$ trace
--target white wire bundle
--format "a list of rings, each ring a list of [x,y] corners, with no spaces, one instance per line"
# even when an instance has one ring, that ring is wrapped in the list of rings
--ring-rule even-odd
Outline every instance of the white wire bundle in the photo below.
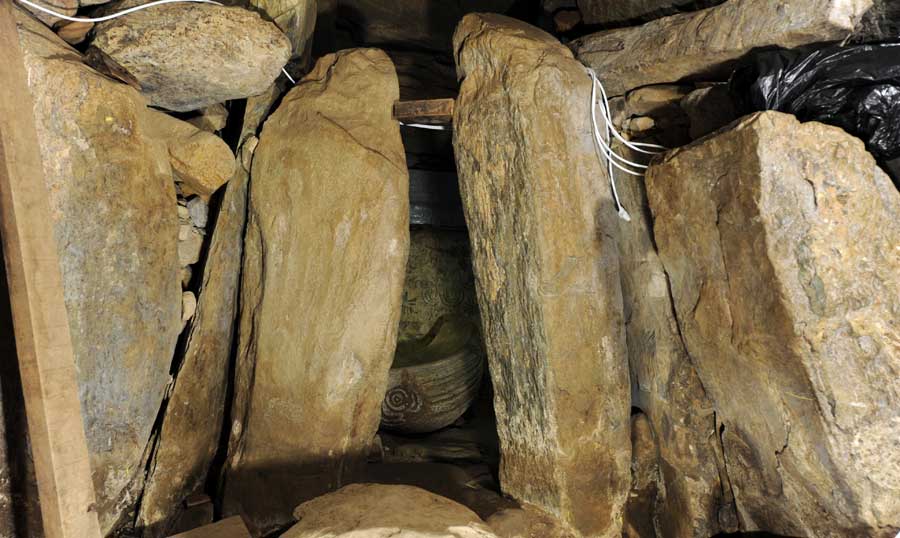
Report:
[[[37,10],[61,19],[73,22],[87,22],[94,23],[107,21],[145,9],[156,6],[174,3],[201,3],[217,5],[224,5],[216,0],[157,0],[144,4],[136,6],[105,16],[89,18],[85,17],[74,17],[59,13],[28,0],[16,0],[19,2]],[[297,83],[286,70],[282,68],[283,73],[291,83]]]
[[[594,70],[590,67],[586,68],[592,82],[591,101],[591,118],[594,137],[598,154],[606,160],[608,175],[616,207],[619,217],[626,221],[631,221],[630,216],[621,203],[617,192],[613,167],[614,167],[630,175],[641,177],[647,166],[627,159],[616,153],[612,148],[612,140],[614,136],[627,147],[637,152],[652,155],[660,153],[668,149],[661,145],[628,141],[620,134],[613,124],[608,97]],[[598,87],[601,95],[600,109],[605,125],[606,139],[602,136],[598,124],[596,111],[597,107],[597,91]]]

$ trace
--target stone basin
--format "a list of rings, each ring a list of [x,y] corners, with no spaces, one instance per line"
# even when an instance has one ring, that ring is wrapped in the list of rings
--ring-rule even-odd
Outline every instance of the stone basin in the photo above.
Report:
[[[381,426],[386,429],[407,433],[423,433],[435,431],[452,424],[468,409],[478,392],[484,367],[484,358],[478,343],[479,334],[475,323],[461,318],[448,317],[439,319],[428,335],[418,340],[398,343],[397,349],[389,376],[388,388],[382,404]]]

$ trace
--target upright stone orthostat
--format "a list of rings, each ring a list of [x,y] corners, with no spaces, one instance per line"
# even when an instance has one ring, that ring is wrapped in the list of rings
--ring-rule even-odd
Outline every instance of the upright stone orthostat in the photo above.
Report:
[[[623,297],[626,322],[626,337],[632,385],[632,405],[645,412],[658,446],[658,479],[657,498],[650,513],[639,514],[639,518],[651,519],[660,538],[706,538],[733,529],[734,513],[718,436],[715,432],[715,411],[686,351],[677,325],[666,275],[653,240],[652,227],[643,179],[617,173],[618,194],[632,216],[630,223],[620,220],[618,238]],[[617,151],[630,160],[638,162],[647,156],[620,146]]]
[[[767,112],[749,116],[722,133],[677,150],[649,169],[646,179],[657,245],[671,284],[679,326],[713,406],[742,531],[764,530],[788,536],[895,536],[900,526],[900,318],[900,196],[860,141],[833,127],[813,122],[803,124],[786,114]]]
[[[822,41],[839,40],[847,36],[872,4],[872,0],[728,0],[723,4],[700,11],[657,19],[644,25],[599,32],[573,41],[572,47],[580,61],[596,69],[610,95],[620,95],[629,90],[640,86],[678,81],[688,76],[700,76],[727,69],[729,64],[757,47],[778,46],[789,48]]]
[[[253,161],[242,282],[237,373],[225,491],[225,512],[243,514],[258,533],[290,522],[292,509],[299,503],[349,482],[366,456],[377,427],[396,340],[409,242],[408,175],[397,122],[390,115],[399,93],[397,77],[388,56],[376,49],[354,49],[322,57],[312,72],[293,88],[265,123]]]
[[[176,192],[165,143],[152,137],[145,119],[147,102],[132,88],[103,77],[82,63],[82,56],[36,20],[16,8],[19,35],[34,104],[34,115],[42,152],[44,178],[47,183],[77,370],[82,410],[97,498],[97,512],[105,535],[124,521],[139,497],[143,482],[146,447],[164,395],[180,326],[181,290],[178,277]]]
[[[590,132],[589,110],[591,90],[589,75],[566,48],[545,32],[504,16],[482,14],[465,16],[453,36],[459,75],[463,78],[454,118],[454,142],[463,201],[471,239],[476,285],[495,393],[495,404],[502,455],[500,484],[507,494],[550,511],[580,536],[619,536],[624,502],[630,485],[630,398],[613,205],[607,181],[596,154]]]

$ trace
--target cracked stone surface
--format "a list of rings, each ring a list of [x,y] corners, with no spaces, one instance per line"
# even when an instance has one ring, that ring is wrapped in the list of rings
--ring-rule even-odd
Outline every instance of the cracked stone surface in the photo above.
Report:
[[[791,536],[894,536],[900,528],[900,305],[900,195],[859,140],[836,128],[813,122],[801,124],[790,115],[769,111],[749,116],[722,132],[675,151],[648,169],[646,184],[660,256],[670,281],[678,320],[689,353],[713,403],[741,531],[763,530]]]
[[[504,493],[548,511],[584,537],[621,536],[622,512],[630,484],[630,399],[614,209],[606,183],[589,132],[590,78],[565,46],[543,31],[501,15],[475,14],[464,17],[454,36],[458,72],[463,79],[454,118],[454,143],[461,191],[471,243],[477,293],[495,395],[495,407],[502,454],[500,480]]]
[[[616,177],[619,197],[631,215],[631,222],[618,220],[618,238],[626,327],[627,350],[631,372],[632,405],[645,412],[658,445],[659,483],[655,503],[648,503],[658,536],[668,538],[682,537],[705,538],[734,529],[729,526],[734,519],[721,450],[715,430],[715,410],[686,351],[677,323],[667,278],[653,238],[652,222],[643,179],[618,173]],[[648,157],[619,145],[617,151],[635,163]],[[647,512],[633,519],[650,518]]]
[[[655,20],[644,25],[600,32],[580,38],[571,44],[579,60],[596,70],[610,96],[620,95],[630,90],[644,85],[675,82],[688,77],[726,76],[732,63],[756,47],[777,46],[789,48],[811,43],[844,39],[872,5],[872,0],[729,0],[721,5],[696,12],[676,15]]]
[[[365,458],[379,423],[381,406],[396,343],[409,241],[408,176],[398,123],[392,119],[392,106],[400,94],[396,74],[388,56],[377,49],[355,49],[324,56],[310,73],[288,93],[264,125],[252,162],[242,281],[237,369],[223,510],[229,515],[240,513],[259,534],[290,522],[292,509],[301,502],[351,482]]]

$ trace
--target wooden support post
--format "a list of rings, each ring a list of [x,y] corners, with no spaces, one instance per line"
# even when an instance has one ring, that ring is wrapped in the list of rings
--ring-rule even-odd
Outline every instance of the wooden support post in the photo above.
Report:
[[[448,124],[452,122],[453,112],[455,100],[451,98],[408,101],[398,101],[394,104],[393,111],[393,118],[404,123],[437,124]]]
[[[0,66],[0,221],[17,349],[45,534],[46,538],[100,538],[101,534],[94,506],[95,497],[78,393],[75,365],[49,204],[29,91],[11,1],[0,0],[0,50],[3,54]]]

